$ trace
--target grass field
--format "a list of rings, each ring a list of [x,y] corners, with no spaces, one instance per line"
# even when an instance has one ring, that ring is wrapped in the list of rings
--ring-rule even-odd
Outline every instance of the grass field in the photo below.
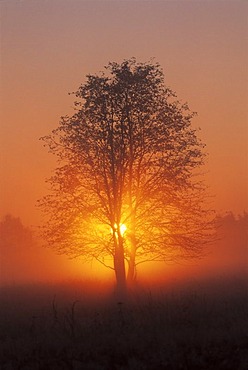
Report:
[[[245,278],[226,281],[214,280],[196,285],[190,284],[172,289],[157,288],[153,290],[139,288],[132,292],[128,303],[116,302],[107,288],[103,286],[96,292],[91,292],[90,286],[79,282],[70,284],[11,286],[1,288],[0,337],[0,370],[61,370],[65,369],[78,370],[119,370],[123,369],[144,370],[182,369],[195,370],[214,369],[248,370],[248,307],[247,284]]]

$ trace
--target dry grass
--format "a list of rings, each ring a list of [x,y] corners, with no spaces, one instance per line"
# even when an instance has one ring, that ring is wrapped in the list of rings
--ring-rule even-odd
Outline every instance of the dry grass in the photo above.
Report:
[[[223,284],[213,282],[198,289],[191,286],[172,292],[159,290],[151,292],[138,290],[133,293],[127,303],[116,303],[110,296],[90,294],[82,285],[62,286],[5,287],[1,289],[0,344],[0,370],[61,370],[66,369],[79,370],[107,370],[132,369],[136,370],[213,369],[248,370],[248,299],[246,281],[237,279],[235,282]]]

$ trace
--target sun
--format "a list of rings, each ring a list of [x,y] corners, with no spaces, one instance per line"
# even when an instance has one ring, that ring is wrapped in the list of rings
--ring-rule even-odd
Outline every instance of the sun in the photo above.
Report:
[[[120,224],[120,230],[121,236],[123,236],[127,229],[126,225],[124,224]]]
[[[124,224],[119,224],[119,228],[121,236],[123,237],[127,229],[126,225]],[[116,223],[114,225],[114,231],[111,227],[111,232],[113,235],[113,232],[117,233],[117,231],[118,227]]]

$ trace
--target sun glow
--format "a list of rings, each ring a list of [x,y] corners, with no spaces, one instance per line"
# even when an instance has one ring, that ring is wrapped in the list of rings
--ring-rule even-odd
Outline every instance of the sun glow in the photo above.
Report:
[[[120,227],[120,232],[122,236],[123,236],[127,229],[127,228],[125,224],[121,224]]]
[[[120,224],[119,227],[120,233],[123,238],[125,231],[126,233],[127,228],[125,224]],[[117,234],[118,226],[115,222],[114,226],[114,230],[112,227],[111,230],[112,235],[114,232]]]

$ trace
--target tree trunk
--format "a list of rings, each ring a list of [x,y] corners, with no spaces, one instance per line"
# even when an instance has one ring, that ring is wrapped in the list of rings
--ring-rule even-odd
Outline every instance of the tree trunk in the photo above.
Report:
[[[130,257],[128,267],[128,271],[127,280],[128,284],[130,287],[134,284],[136,276],[136,268],[135,264],[136,252],[136,240],[135,236],[134,231],[133,231],[129,238],[130,246]]]
[[[135,259],[135,257],[131,256],[129,262],[128,268],[127,281],[128,286],[132,287],[133,283],[134,284],[136,276]]]
[[[127,291],[126,277],[125,266],[124,253],[123,244],[123,240],[121,235],[119,235],[119,236],[115,238],[115,248],[114,265],[116,280],[116,294],[118,301],[123,301],[126,299]]]

